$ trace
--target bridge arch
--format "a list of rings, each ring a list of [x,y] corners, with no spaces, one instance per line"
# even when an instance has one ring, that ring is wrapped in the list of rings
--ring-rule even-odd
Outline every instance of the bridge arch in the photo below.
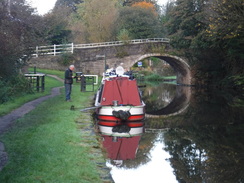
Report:
[[[191,96],[191,88],[187,86],[177,86],[176,89],[176,93],[172,101],[166,106],[156,111],[150,112],[146,112],[146,117],[149,118],[163,118],[177,115],[181,113],[185,112],[189,105],[190,100]]]
[[[191,85],[191,76],[190,67],[188,63],[183,59],[179,57],[167,54],[153,53],[148,53],[150,54],[145,54],[140,56],[134,60],[133,64],[137,63],[137,62],[146,58],[152,57],[156,57],[165,61],[170,64],[170,65],[174,70],[176,74],[177,78],[177,82],[178,84]]]
[[[134,64],[141,60],[146,59],[144,58],[155,57],[160,59],[170,64],[170,65],[174,70],[176,74],[177,78],[177,82],[178,86],[176,88],[176,94],[173,100],[165,107],[156,111],[150,113],[146,113],[146,117],[151,118],[156,118],[173,116],[181,113],[185,111],[188,107],[191,96],[191,90],[189,86],[191,85],[191,73],[189,64],[183,59],[179,57],[168,54],[154,53],[150,53],[148,54],[144,54],[135,59],[133,63],[131,64]]]

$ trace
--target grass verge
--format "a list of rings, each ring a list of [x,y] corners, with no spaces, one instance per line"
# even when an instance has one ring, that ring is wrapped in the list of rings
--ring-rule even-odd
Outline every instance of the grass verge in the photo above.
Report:
[[[34,110],[17,121],[13,129],[1,137],[1,141],[4,143],[9,157],[9,161],[7,165],[0,173],[0,182],[11,183],[34,183],[41,182],[50,183],[54,182],[63,183],[97,183],[101,182],[96,164],[99,158],[98,154],[94,155],[94,148],[97,144],[96,138],[91,136],[91,132],[87,129],[91,128],[92,122],[90,114],[86,113],[81,113],[79,109],[89,106],[93,93],[87,92],[81,93],[78,85],[73,86],[72,98],[73,102],[64,102],[64,91],[62,88],[62,95],[50,99],[42,103]],[[70,110],[71,105],[74,105],[74,110]]]
[[[37,74],[38,73],[42,73],[54,75],[58,76],[60,78],[64,79],[64,71],[55,70],[45,69],[41,69],[40,68],[36,69]],[[34,72],[34,68],[29,68],[29,72]]]
[[[0,116],[6,115],[7,114],[13,110],[19,107],[25,103],[38,98],[42,96],[49,95],[51,91],[52,88],[55,87],[61,86],[64,84],[61,82],[56,80],[56,79],[46,76],[45,79],[45,91],[43,92],[36,92],[32,94],[27,94],[23,96],[23,95],[3,104],[0,104]]]

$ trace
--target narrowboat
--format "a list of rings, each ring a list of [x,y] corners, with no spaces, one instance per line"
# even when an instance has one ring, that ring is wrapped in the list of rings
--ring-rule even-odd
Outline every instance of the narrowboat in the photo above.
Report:
[[[136,121],[142,121],[145,117],[145,103],[141,100],[141,95],[138,88],[136,79],[135,79],[129,75],[124,75],[124,69],[120,66],[118,66],[113,74],[109,73],[104,74],[101,86],[97,92],[95,100],[95,107],[97,107],[96,112],[98,120],[103,121],[111,121],[103,124],[109,126],[114,126],[114,121],[118,125],[126,121],[131,122],[135,122],[135,126],[140,124]],[[130,125],[134,126],[132,123]]]

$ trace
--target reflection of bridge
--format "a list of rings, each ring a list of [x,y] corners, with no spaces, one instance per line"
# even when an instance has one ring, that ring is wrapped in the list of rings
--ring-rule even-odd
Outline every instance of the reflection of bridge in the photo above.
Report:
[[[186,86],[177,86],[176,89],[176,93],[173,100],[165,107],[156,111],[149,113],[146,114],[146,117],[149,118],[154,118],[165,117],[174,116],[179,114],[185,111],[187,108],[188,107],[191,95],[191,88]]]
[[[100,43],[82,44],[76,45],[72,44],[63,48],[57,45],[49,48],[45,47],[37,47],[34,55],[39,57],[32,57],[30,61],[30,66],[35,66],[39,68],[53,69],[57,69],[64,70],[67,66],[62,65],[62,55],[58,54],[67,51],[67,52],[74,53],[69,57],[68,64],[72,63],[75,65],[77,71],[81,71],[86,74],[95,74],[100,75],[103,73],[105,66],[112,67],[116,67],[121,64],[126,68],[129,68],[139,61],[149,57],[156,57],[168,62],[175,71],[177,76],[177,82],[181,84],[191,85],[191,78],[190,67],[187,62],[187,61],[179,57],[171,55],[172,50],[169,44],[169,39],[163,38],[155,38],[151,39],[131,40],[122,42],[120,41]],[[45,56],[46,55],[54,55],[57,57],[51,56]],[[98,55],[102,56],[104,57],[98,57]],[[46,57],[42,57],[43,55]]]

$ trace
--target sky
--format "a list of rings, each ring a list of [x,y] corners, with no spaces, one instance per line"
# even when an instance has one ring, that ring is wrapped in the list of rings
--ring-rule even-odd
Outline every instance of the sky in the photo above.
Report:
[[[30,4],[33,8],[37,8],[37,10],[38,14],[43,15],[49,12],[54,6],[56,2],[56,0],[27,0],[28,4],[29,2]],[[169,1],[167,0],[158,0],[158,4],[162,5],[166,3],[167,2]]]

